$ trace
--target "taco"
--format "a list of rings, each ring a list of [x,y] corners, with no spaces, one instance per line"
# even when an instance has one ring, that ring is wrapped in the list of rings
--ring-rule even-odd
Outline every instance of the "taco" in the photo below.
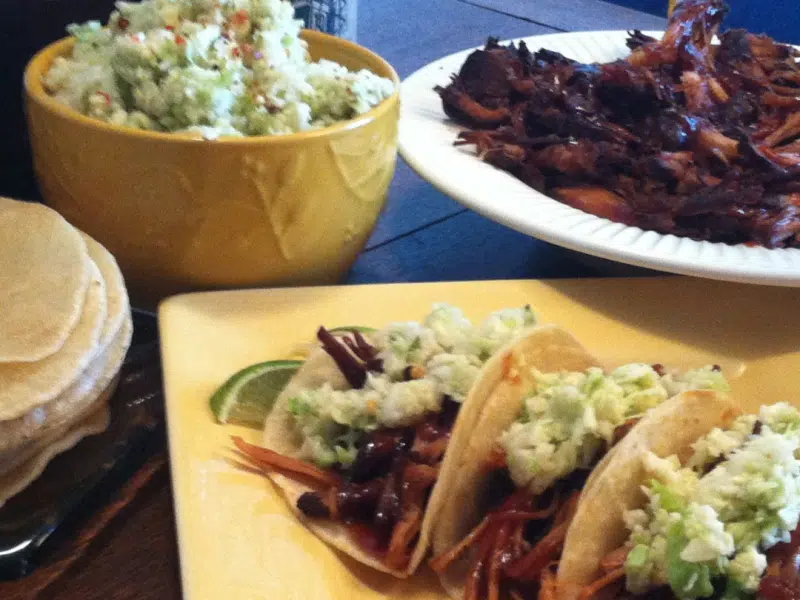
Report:
[[[365,333],[356,329],[342,336],[320,327],[317,335],[320,343],[280,395],[266,420],[262,448],[235,439],[238,448],[276,484],[299,519],[321,539],[365,564],[403,578],[412,573],[424,558],[435,513],[441,507],[447,474],[443,466],[453,427],[464,401],[480,404],[492,383],[481,374],[495,362],[498,350],[521,336],[532,336],[545,342],[561,331],[547,326],[536,327],[536,318],[529,307],[494,312],[482,324],[473,325],[459,308],[440,303],[423,321],[394,323],[381,330]]]
[[[698,413],[698,399],[678,399],[663,406],[658,419],[648,417],[632,439],[625,440],[581,502],[566,541],[557,576],[548,583],[544,598],[620,599],[653,598],[690,600],[700,598],[789,600],[800,597],[800,531],[798,527],[800,507],[800,412],[789,404],[781,403],[762,407],[758,415]]]
[[[534,352],[538,348],[519,343],[511,345],[493,366],[503,372],[491,378],[497,382],[487,399],[466,402],[461,414],[470,427],[458,425],[450,443],[460,451],[448,457],[444,467],[454,476],[447,490],[447,503],[439,512],[432,539],[434,557],[431,563],[451,597],[472,600],[483,598],[536,598],[547,566],[558,560],[583,490],[590,489],[616,454],[615,444],[637,428],[642,415],[658,410],[668,398],[704,387],[707,401],[698,409],[715,414],[731,407],[725,396],[729,385],[718,368],[710,366],[682,373],[666,371],[661,365],[627,364],[607,371],[587,353],[571,359]]]

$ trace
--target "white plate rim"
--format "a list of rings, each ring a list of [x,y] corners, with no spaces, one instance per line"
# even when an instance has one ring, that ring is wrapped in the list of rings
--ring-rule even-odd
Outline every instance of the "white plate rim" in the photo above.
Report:
[[[572,250],[641,267],[707,278],[754,284],[800,287],[800,249],[774,249],[698,241],[627,226],[574,209],[532,189],[511,175],[479,160],[470,151],[456,148],[452,144],[459,127],[448,121],[432,85],[445,85],[474,48],[470,48],[433,61],[406,78],[401,85],[401,112],[399,136],[399,151],[404,160],[422,177],[442,192],[483,216],[526,234]],[[620,50],[614,56],[623,55],[627,31],[594,31],[546,34],[522,38],[533,51],[545,46],[580,60],[608,60],[609,56],[599,56],[595,51],[602,47]],[[508,195],[527,204],[487,198],[487,190],[496,195]],[[535,208],[546,210],[548,219],[531,214]],[[647,31],[649,35],[660,36],[661,32]]]

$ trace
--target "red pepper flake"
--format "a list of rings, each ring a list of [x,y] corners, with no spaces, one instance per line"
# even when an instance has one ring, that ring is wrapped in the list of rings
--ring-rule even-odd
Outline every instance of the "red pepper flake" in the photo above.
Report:
[[[171,32],[175,30],[175,27],[171,25],[167,25],[165,28],[166,30],[171,31]]]
[[[234,47],[231,52],[234,57],[239,57],[241,53],[240,48],[238,47]]]
[[[232,22],[236,25],[242,25],[246,23],[249,19],[249,15],[248,11],[244,9],[241,9],[235,13],[232,17]]]
[[[111,98],[110,94],[107,93],[103,91],[99,91],[96,93],[103,97],[106,103],[110,105],[112,102],[112,98]]]
[[[117,25],[119,29],[124,31],[125,30],[129,27],[130,23],[130,21],[124,17],[120,17],[117,22]]]
[[[513,352],[509,352],[502,358],[503,378],[515,384],[521,383],[521,379]]]
[[[180,35],[176,35],[175,37],[175,41],[177,45],[183,45],[187,42],[186,41],[184,37]]]

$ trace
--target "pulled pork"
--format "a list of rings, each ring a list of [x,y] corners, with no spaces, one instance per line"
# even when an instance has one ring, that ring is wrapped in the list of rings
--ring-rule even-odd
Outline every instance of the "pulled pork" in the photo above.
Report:
[[[740,29],[717,33],[727,8],[721,0],[684,0],[672,15],[663,39],[655,40],[635,30],[626,42],[632,53],[625,59],[607,64],[580,64],[550,49],[531,52],[524,42],[503,46],[491,37],[483,50],[473,52],[447,87],[437,87],[446,115],[472,130],[462,132],[456,143],[474,145],[481,158],[568,205],[614,221],[700,240],[779,247],[800,247],[800,70],[797,49]],[[710,43],[716,34],[720,44]]]
[[[495,446],[483,465],[488,479],[485,517],[460,543],[429,561],[433,570],[441,574],[447,571],[455,562],[467,557],[469,565],[463,600],[498,600],[502,597],[509,597],[515,600],[553,600],[557,597],[553,570],[560,558],[567,532],[576,511],[581,492],[590,476],[590,470],[580,469],[558,482],[554,487],[540,495],[534,495],[526,488],[516,488],[508,470],[506,456],[501,447]],[[618,427],[613,438],[612,445],[618,443],[628,434],[639,419],[633,418]],[[624,557],[613,566],[620,573],[620,566],[624,561]]]
[[[354,542],[365,551],[379,558],[387,567],[400,570],[407,566],[420,535],[425,509],[432,489],[438,479],[439,471],[460,406],[450,396],[444,396],[441,412],[430,414],[414,427],[380,429],[366,434],[356,442],[357,452],[354,462],[349,467],[324,469],[305,461],[250,444],[237,437],[233,438],[235,446],[252,465],[267,472],[277,472],[312,487],[297,499],[296,507],[306,518],[340,522],[346,526]],[[357,330],[344,337],[337,337],[321,326],[317,333],[321,346],[336,363],[340,371],[354,389],[363,388],[369,372],[382,372],[383,366],[377,351]],[[424,371],[418,366],[409,366],[406,379],[414,379]]]

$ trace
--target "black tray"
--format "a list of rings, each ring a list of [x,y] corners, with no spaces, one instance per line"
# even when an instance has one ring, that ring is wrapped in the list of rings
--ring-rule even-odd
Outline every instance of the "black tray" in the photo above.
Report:
[[[156,318],[153,314],[133,310],[134,331],[132,343],[121,371],[118,387],[111,401],[111,422],[105,433],[85,438],[74,448],[56,457],[36,481],[0,508],[0,580],[17,579],[27,575],[46,560],[53,550],[93,514],[102,508],[112,494],[124,484],[155,454],[164,450],[163,394]]]

